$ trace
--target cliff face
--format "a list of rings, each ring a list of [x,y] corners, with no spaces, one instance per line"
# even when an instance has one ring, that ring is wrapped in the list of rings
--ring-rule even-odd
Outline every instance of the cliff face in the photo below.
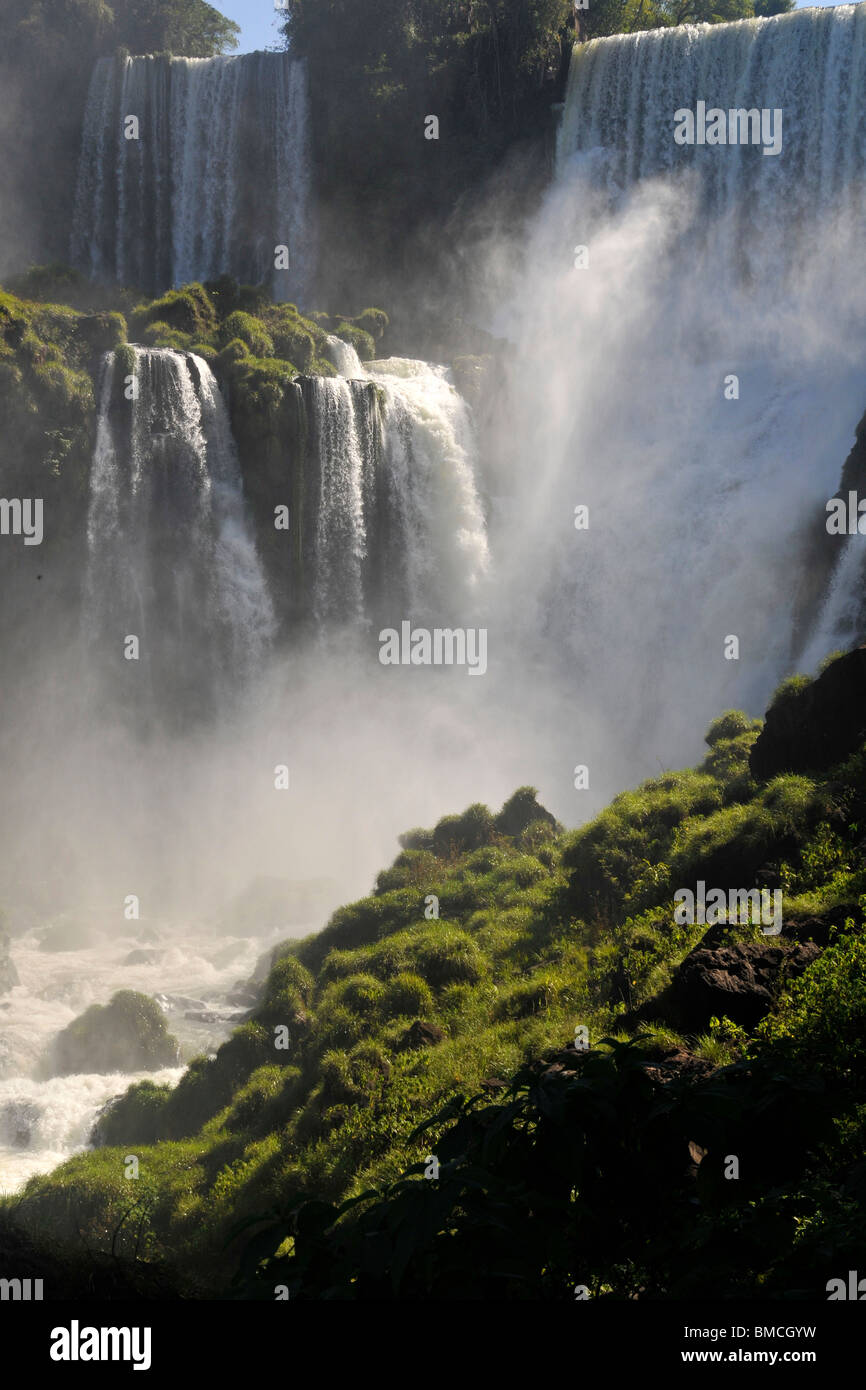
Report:
[[[784,773],[823,773],[856,751],[866,737],[866,647],[861,647],[834,661],[815,681],[784,688],[768,711],[764,728],[750,754],[750,766],[754,776],[765,779]]]

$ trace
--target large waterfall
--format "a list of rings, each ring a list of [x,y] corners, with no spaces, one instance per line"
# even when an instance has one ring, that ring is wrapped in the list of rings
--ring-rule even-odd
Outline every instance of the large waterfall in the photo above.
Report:
[[[595,758],[600,799],[640,771],[681,764],[700,752],[700,735],[719,710],[738,704],[759,715],[779,679],[854,637],[840,589],[821,611],[822,577],[810,571],[810,558],[866,402],[864,284],[859,268],[866,229],[866,6],[816,10],[737,24],[689,27],[598,40],[575,50],[552,187],[525,249],[521,281],[494,326],[515,345],[495,446],[508,509],[500,509],[492,537],[492,553],[509,557],[500,570],[501,617],[544,682],[574,696],[575,718],[552,741],[548,767],[562,791],[563,812],[585,810],[569,792],[572,764]],[[675,142],[677,112],[711,108],[781,111],[781,149]]]
[[[114,353],[104,358],[97,437],[91,473],[84,614],[85,636],[111,670],[128,667],[129,680],[144,686],[162,709],[228,696],[237,682],[259,670],[273,629],[273,612],[244,507],[238,461],[222,396],[208,365],[196,355],[139,347],[130,350],[132,371],[121,373]],[[138,639],[138,656],[127,660],[123,645],[131,636]]]
[[[576,48],[570,71],[566,108],[559,134],[557,157],[560,178],[575,155],[595,156],[595,177],[614,198],[641,180],[664,174],[698,174],[707,230],[717,221],[729,238],[723,249],[730,265],[766,275],[771,266],[788,268],[795,258],[819,253],[820,218],[849,218],[860,229],[866,220],[866,135],[861,118],[866,81],[866,9],[861,5],[807,11],[788,16],[716,26],[686,26],[600,40]],[[764,134],[778,126],[776,151],[748,125],[750,143],[722,146],[712,143],[678,144],[673,137],[673,114],[680,109],[695,110],[700,100],[707,111],[756,110],[766,112]],[[722,254],[722,243],[713,242],[713,253]],[[711,137],[728,134],[727,123]]]
[[[99,60],[92,77],[85,116],[71,244],[71,261],[93,276],[157,293],[169,287],[228,274],[245,283],[268,283],[279,300],[303,299],[315,256],[309,212],[310,185],[306,72],[304,64],[280,53],[257,52],[237,57],[197,59],[146,56]]]

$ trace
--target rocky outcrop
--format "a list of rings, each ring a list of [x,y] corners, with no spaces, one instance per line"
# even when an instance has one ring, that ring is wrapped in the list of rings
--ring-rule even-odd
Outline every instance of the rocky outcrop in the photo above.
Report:
[[[434,1046],[445,1038],[445,1033],[438,1025],[424,1020],[416,1019],[402,1035],[398,1043],[398,1050],[407,1050]]]
[[[769,1010],[784,981],[797,977],[821,954],[821,948],[814,942],[766,942],[740,944],[712,949],[699,947],[684,958],[666,991],[634,1011],[630,1021],[662,1020],[677,1028],[692,1032],[705,1030],[712,1016],[725,1017],[745,1028],[753,1028]]]
[[[48,1076],[88,1073],[131,1072],[174,1066],[178,1059],[178,1043],[168,1032],[162,1010],[151,997],[131,991],[119,991],[106,1006],[93,1005],[61,1032],[54,1041],[47,1067]]]
[[[767,712],[764,728],[752,748],[749,761],[752,774],[761,781],[783,773],[824,772],[857,750],[866,740],[866,647],[860,647],[833,662],[817,679],[804,687],[777,699]]]

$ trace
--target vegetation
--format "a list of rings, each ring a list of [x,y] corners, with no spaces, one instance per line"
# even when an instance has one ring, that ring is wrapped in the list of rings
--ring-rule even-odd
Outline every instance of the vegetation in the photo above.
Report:
[[[105,1109],[94,1137],[99,1147],[30,1182],[10,1214],[31,1242],[59,1238],[70,1251],[133,1253],[200,1290],[269,1299],[281,1284],[296,1298],[515,1297],[571,1299],[578,1284],[597,1297],[814,1296],[866,1236],[860,1193],[866,1109],[865,873],[858,851],[866,806],[864,745],[823,777],[779,775],[755,781],[748,763],[761,724],[733,710],[712,723],[701,768],[660,776],[619,797],[588,826],[566,833],[524,787],[496,814],[479,804],[401,837],[401,851],[367,898],[339,909],[322,932],[278,948],[255,1010],[214,1057],[196,1059],[175,1089],[140,1082]],[[641,1021],[707,934],[706,925],[674,925],[673,893],[698,877],[720,884],[784,883],[786,941],[814,941],[810,966],[789,982],[783,970],[752,1031],[718,1015],[693,1035]],[[749,950],[766,941],[755,921],[728,922],[714,942]],[[133,1146],[143,1179],[132,1218],[122,1162]]]
[[[79,1073],[148,1070],[154,1070],[175,1065],[178,1057],[178,1043],[168,1032],[163,1013],[152,998],[134,991],[124,990],[116,993],[106,1006],[93,1005],[63,1030],[54,1041],[49,1071],[51,1075],[67,1075]]]

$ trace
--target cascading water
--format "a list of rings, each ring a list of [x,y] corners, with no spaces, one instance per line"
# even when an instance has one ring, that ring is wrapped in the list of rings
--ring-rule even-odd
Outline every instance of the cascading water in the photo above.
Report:
[[[273,611],[244,507],[239,467],[225,405],[209,366],[195,354],[137,347],[130,349],[135,370],[123,375],[113,353],[103,360],[97,437],[91,473],[83,624],[88,647],[101,653],[99,669],[128,667],[129,688],[144,689],[161,712],[185,715],[208,701],[226,699],[262,665],[274,627]],[[138,637],[139,655],[135,661],[117,661],[128,636]]]
[[[314,261],[309,207],[310,191],[307,78],[304,63],[280,53],[257,52],[237,57],[198,59],[147,56],[99,60],[92,76],[84,123],[70,255],[73,263],[95,278],[133,285],[154,294],[181,284],[230,274],[243,283],[268,283],[277,299],[303,299]],[[276,267],[278,246],[287,248],[288,267]]]
[[[105,749],[102,723],[82,755],[42,759],[68,794],[53,828],[50,882],[32,885],[40,924],[16,930],[12,954],[22,982],[6,995],[0,1051],[0,1180],[16,1181],[85,1141],[99,1104],[131,1078],[29,1079],[50,1035],[118,987],[200,998],[216,1010],[252,968],[257,946],[189,929],[189,918],[160,911],[170,889],[235,871],[329,873],[337,859],[357,886],[392,847],[394,830],[482,797],[493,805],[529,778],[565,822],[574,822],[644,773],[692,761],[707,723],[731,704],[761,712],[772,686],[796,664],[807,638],[811,660],[838,643],[862,568],[855,537],[846,542],[822,614],[803,592],[803,562],[866,405],[863,312],[865,6],[596,41],[575,55],[553,184],[526,246],[522,281],[493,326],[516,346],[501,363],[490,438],[497,490],[490,521],[497,587],[483,584],[490,564],[467,411],[441,369],[399,359],[362,365],[347,344],[330,343],[339,378],[298,378],[308,443],[286,472],[299,474],[304,612],[323,630],[347,623],[361,633],[365,667],[347,645],[301,662],[236,739],[220,736],[202,750],[150,744],[139,762]],[[255,670],[269,638],[270,606],[241,506],[240,480],[222,401],[206,364],[189,354],[134,350],[134,373],[106,360],[92,479],[85,625],[119,669],[126,634],[142,639],[142,663],[126,672],[155,696],[213,689],[218,671]],[[79,262],[99,274],[164,283],[227,270],[256,279],[236,261],[244,140],[228,141],[236,60],[140,60],[99,69],[91,95],[76,230]],[[457,673],[439,703],[424,671],[375,667],[375,620],[471,623],[476,601],[489,610],[491,669],[479,682]],[[95,826],[115,832],[91,873],[109,920],[97,945],[47,952],[44,925],[69,876],[68,827],[94,771],[102,791],[75,826],[80,841],[101,847]],[[781,153],[734,146],[678,147],[673,138],[675,111],[697,105],[783,111]],[[118,112],[151,111],[161,137],[131,153],[118,144]],[[32,738],[20,751],[26,823],[46,819],[44,787],[32,777]],[[211,1046],[230,1027],[187,1021],[187,999],[169,1021],[191,1049]],[[140,893],[151,921],[120,942],[120,909],[127,892]],[[300,796],[277,797],[272,769],[285,761]],[[218,158],[206,181],[203,135],[211,111]],[[574,793],[574,764],[589,764],[591,793]],[[206,211],[207,243],[192,234],[195,197]],[[174,100],[186,114],[171,136],[165,114]],[[579,505],[589,507],[589,529],[574,527]],[[726,639],[737,636],[739,659],[725,660]],[[138,401],[126,400],[127,376],[139,380]]]
[[[595,785],[602,799],[639,773],[691,761],[710,718],[733,704],[761,713],[776,682],[793,668],[817,617],[803,561],[816,523],[820,527],[866,402],[862,279],[857,269],[866,223],[866,6],[816,10],[732,25],[688,27],[598,40],[575,50],[552,187],[526,247],[521,284],[492,326],[514,343],[494,447],[512,506],[498,508],[492,535],[493,554],[509,556],[499,575],[500,622],[544,686],[573,694],[576,719],[549,750],[548,774],[558,780],[564,817],[585,811],[568,792],[572,764],[596,757]],[[766,156],[760,146],[676,144],[676,112],[704,107],[782,110],[782,151]],[[824,610],[822,654],[839,643],[835,619]],[[589,507],[587,530],[574,510]]]
[[[595,180],[614,200],[640,181],[667,174],[698,174],[706,237],[717,262],[723,258],[729,271],[779,275],[805,256],[820,253],[820,219],[847,219],[860,229],[866,220],[866,138],[861,119],[866,73],[866,9],[850,5],[728,25],[685,26],[595,41],[575,50],[557,151],[558,176],[562,180],[575,156],[596,152]],[[777,125],[772,113],[779,110],[778,150],[770,139],[757,145],[700,143],[678,144],[673,137],[673,115],[680,108],[695,111],[699,100],[710,111],[765,110],[765,134]],[[727,120],[709,138],[728,136]]]
[[[407,359],[393,358],[363,366],[352,347],[333,337],[328,346],[340,376],[307,380],[304,387],[313,444],[312,473],[318,479],[311,492],[307,526],[314,537],[311,609],[315,620],[367,621],[387,610],[396,617],[434,616],[453,623],[476,600],[489,566],[486,526],[475,482],[475,444],[465,402],[447,380],[445,369]]]

